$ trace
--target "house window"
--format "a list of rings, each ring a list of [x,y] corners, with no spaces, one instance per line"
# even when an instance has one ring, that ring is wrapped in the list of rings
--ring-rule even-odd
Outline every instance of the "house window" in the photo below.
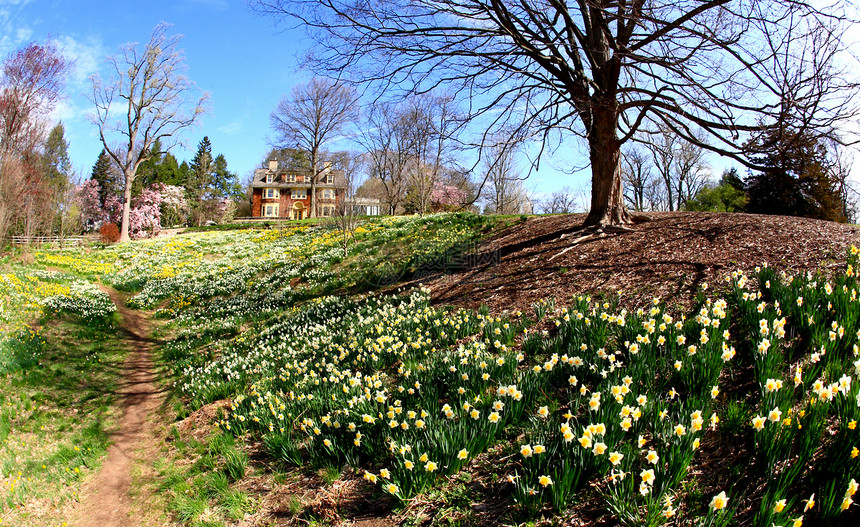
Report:
[[[266,183],[272,183],[273,181],[274,175],[270,173],[266,175]]]
[[[269,188],[265,189],[264,197],[267,199],[275,199],[279,198],[279,190],[274,188]]]
[[[293,189],[291,195],[292,199],[302,199],[302,200],[307,198],[307,194],[306,189]]]
[[[287,174],[286,177],[286,182],[292,182],[292,183],[296,182],[296,175],[294,174]]]
[[[324,183],[327,184],[332,184],[333,182],[333,175],[326,175],[324,178]]]
[[[333,191],[332,189],[323,189],[321,192],[322,199],[332,199],[334,198]]]
[[[264,216],[269,217],[278,217],[279,215],[279,205],[275,204],[273,205],[266,205],[265,207]]]
[[[331,207],[327,206],[323,206],[322,209],[322,215],[327,217],[332,215],[332,212]]]

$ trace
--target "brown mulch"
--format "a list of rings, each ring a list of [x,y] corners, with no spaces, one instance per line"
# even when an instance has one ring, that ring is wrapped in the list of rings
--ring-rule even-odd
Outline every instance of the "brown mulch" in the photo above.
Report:
[[[474,308],[486,304],[492,312],[528,310],[536,300],[554,298],[563,306],[579,294],[622,292],[622,303],[628,307],[641,306],[657,296],[670,305],[688,305],[702,285],[719,286],[726,275],[736,269],[750,271],[763,263],[794,273],[842,268],[848,250],[852,244],[860,246],[860,226],[803,218],[725,213],[667,212],[648,214],[650,221],[634,225],[631,232],[604,235],[575,243],[584,215],[566,215],[535,217],[507,228],[488,239],[479,248],[471,266],[446,275],[426,277],[421,282],[431,288],[434,303]]]

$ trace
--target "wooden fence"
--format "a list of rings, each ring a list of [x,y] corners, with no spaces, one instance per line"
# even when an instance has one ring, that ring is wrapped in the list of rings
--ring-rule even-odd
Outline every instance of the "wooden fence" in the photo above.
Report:
[[[82,236],[68,236],[64,237],[60,236],[12,236],[12,244],[17,245],[41,245],[45,244],[58,245],[61,247],[69,245],[81,245],[86,238]]]

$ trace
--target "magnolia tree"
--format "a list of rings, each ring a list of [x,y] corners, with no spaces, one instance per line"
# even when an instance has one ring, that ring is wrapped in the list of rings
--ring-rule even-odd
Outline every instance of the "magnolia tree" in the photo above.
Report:
[[[106,219],[106,214],[101,202],[100,194],[101,190],[101,186],[97,180],[89,179],[75,189],[81,217],[81,221],[86,229],[91,229]]]
[[[189,209],[182,187],[160,184],[156,184],[145,189],[137,196],[132,199],[129,214],[129,233],[131,238],[136,239],[144,238],[158,233],[162,227],[162,222],[168,225],[183,221]],[[77,198],[81,213],[82,222],[89,228],[93,228],[100,223],[107,221],[117,223],[122,220],[123,204],[121,196],[113,194],[107,196],[103,204],[99,200],[100,185],[97,181],[90,179],[77,188]]]
[[[161,222],[163,226],[171,226],[184,224],[191,209],[186,196],[185,188],[175,185],[157,184],[152,187],[159,191],[162,199],[161,204]]]
[[[462,208],[467,200],[467,193],[463,190],[452,185],[447,185],[437,181],[434,185],[430,194],[430,201],[432,206],[437,209],[444,210],[450,210]]]

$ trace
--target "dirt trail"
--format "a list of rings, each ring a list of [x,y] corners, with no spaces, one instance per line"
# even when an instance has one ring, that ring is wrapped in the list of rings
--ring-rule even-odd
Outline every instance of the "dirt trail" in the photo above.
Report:
[[[151,356],[155,343],[150,337],[150,324],[145,315],[127,308],[122,297],[114,290],[102,287],[117,306],[122,322],[118,330],[119,336],[128,342],[129,354],[123,366],[123,379],[118,386],[124,412],[118,428],[112,437],[112,443],[100,471],[83,487],[79,504],[71,515],[69,524],[74,527],[133,527],[139,525],[131,516],[130,490],[132,478],[132,468],[136,460],[153,458],[156,452],[140,452],[152,448],[145,439],[147,415],[161,404],[162,395],[154,384],[155,372]]]

